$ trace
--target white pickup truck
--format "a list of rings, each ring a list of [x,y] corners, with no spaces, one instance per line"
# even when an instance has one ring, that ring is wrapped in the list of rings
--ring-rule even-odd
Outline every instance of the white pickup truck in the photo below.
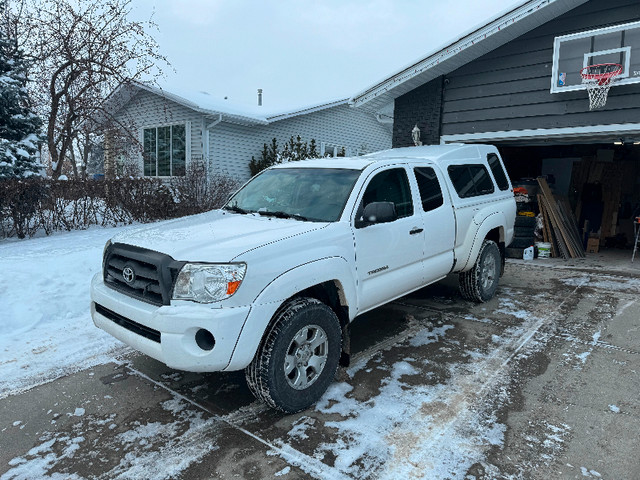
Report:
[[[504,251],[513,236],[516,207],[512,188],[496,147],[484,145],[445,145],[395,149],[354,158],[318,159],[277,165],[256,176],[235,193],[222,209],[145,227],[117,235],[105,245],[102,273],[95,276],[91,286],[91,310],[94,323],[120,340],[175,369],[199,372],[245,370],[249,387],[257,398],[284,412],[300,411],[318,400],[334,378],[338,364],[349,364],[349,324],[359,315],[441,279],[457,271],[463,297],[480,302],[492,299],[504,266]]]

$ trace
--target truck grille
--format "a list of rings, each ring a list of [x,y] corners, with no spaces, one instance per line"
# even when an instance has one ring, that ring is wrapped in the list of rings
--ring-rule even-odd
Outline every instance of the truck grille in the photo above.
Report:
[[[111,288],[129,296],[158,306],[170,304],[171,295],[176,277],[185,262],[177,262],[170,256],[157,252],[129,245],[115,243],[108,247],[103,260],[103,276],[105,284]]]

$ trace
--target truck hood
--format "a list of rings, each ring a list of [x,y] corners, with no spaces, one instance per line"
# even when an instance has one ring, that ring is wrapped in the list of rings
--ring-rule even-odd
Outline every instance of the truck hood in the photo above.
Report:
[[[219,210],[215,210],[201,214],[159,223],[141,228],[120,233],[112,238],[112,242],[137,246],[167,254],[180,261],[227,262],[250,250],[325,227],[327,223],[304,222],[291,219],[281,219],[250,214],[243,215]]]

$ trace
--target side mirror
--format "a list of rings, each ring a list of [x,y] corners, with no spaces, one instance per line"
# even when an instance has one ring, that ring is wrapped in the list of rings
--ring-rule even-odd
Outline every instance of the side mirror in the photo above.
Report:
[[[365,206],[361,220],[357,222],[356,227],[361,228],[369,225],[383,223],[387,223],[395,221],[398,217],[395,209],[395,205],[391,202],[373,202]]]

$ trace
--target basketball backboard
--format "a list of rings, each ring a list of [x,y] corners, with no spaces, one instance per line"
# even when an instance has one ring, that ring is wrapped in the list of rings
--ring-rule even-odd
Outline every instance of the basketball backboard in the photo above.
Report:
[[[640,82],[640,22],[634,22],[625,24],[556,37],[554,43],[553,62],[551,84],[551,93],[556,93],[586,89],[579,71],[589,65],[616,63],[622,65],[622,71],[613,84],[614,86]]]

